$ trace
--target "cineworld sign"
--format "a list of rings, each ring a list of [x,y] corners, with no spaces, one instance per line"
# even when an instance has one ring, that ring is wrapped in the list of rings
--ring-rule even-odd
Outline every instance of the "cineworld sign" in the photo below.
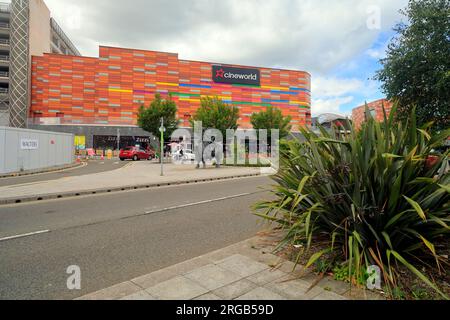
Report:
[[[216,83],[235,84],[239,84],[259,86],[261,85],[261,80],[260,71],[257,69],[251,69],[230,67],[218,66],[213,66],[213,81]]]

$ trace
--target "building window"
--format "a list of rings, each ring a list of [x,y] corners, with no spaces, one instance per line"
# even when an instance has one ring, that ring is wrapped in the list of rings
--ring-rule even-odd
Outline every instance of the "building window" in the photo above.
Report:
[[[369,113],[366,113],[365,117],[366,119],[364,120],[368,121],[370,118],[370,117],[374,119],[376,119],[377,115],[377,111],[375,109],[371,109],[370,111],[369,109]]]

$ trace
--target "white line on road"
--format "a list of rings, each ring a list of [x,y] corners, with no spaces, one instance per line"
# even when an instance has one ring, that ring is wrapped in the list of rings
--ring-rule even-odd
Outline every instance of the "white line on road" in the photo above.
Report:
[[[13,236],[10,237],[0,238],[0,242],[5,241],[21,238],[30,236],[42,234],[51,232],[49,231],[51,230],[41,230],[43,231],[39,231],[25,234]]]
[[[159,209],[152,211],[145,212],[145,214],[150,214],[163,212],[175,210],[190,207],[195,206],[217,202],[236,198],[243,197],[251,195],[251,193],[245,193],[241,194],[225,197],[214,199],[207,200],[198,202],[180,205],[166,208]]]

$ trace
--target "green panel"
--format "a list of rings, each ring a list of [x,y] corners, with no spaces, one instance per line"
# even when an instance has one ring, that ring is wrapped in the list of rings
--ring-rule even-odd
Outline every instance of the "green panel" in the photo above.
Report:
[[[271,104],[267,103],[248,102],[238,101],[234,101],[230,103],[232,103],[233,104],[242,105],[246,105],[263,106],[271,106]]]
[[[182,93],[176,92],[169,92],[170,95],[176,96],[189,98],[192,97],[201,97],[201,94]]]
[[[238,84],[234,84],[231,86],[236,87],[244,87],[257,88],[261,88],[261,86],[252,85]]]

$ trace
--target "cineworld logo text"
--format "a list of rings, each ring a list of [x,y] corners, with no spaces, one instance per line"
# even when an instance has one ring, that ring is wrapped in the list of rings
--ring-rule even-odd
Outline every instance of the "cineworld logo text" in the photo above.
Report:
[[[254,81],[258,80],[258,75],[256,74],[246,74],[230,73],[232,72],[224,73],[226,72],[222,69],[221,69],[216,72],[216,77],[230,79],[237,79],[254,80]]]
[[[214,82],[218,83],[239,84],[244,84],[251,85],[260,86],[260,71],[256,69],[249,69],[229,67],[217,66],[213,66],[213,78]]]

